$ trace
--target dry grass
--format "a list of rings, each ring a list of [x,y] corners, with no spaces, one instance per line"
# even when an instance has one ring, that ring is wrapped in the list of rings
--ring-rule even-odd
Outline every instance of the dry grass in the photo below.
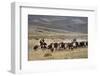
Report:
[[[29,61],[36,60],[41,60],[56,59],[75,59],[84,58],[88,58],[88,49],[86,48],[80,48],[72,50],[66,50],[68,49],[59,51],[54,51],[53,53],[48,49],[43,50],[43,49],[38,48],[37,51],[33,50],[33,48],[35,45],[39,45],[39,42],[41,38],[44,38],[46,43],[49,44],[53,42],[72,42],[70,41],[74,38],[77,38],[78,41],[83,40],[87,40],[87,34],[72,33],[62,33],[52,32],[48,32],[48,33],[44,31],[43,33],[38,33],[36,32],[33,34],[34,33],[30,34],[29,32],[28,39],[29,37],[28,44],[28,59]]]
[[[28,56],[29,61],[34,60],[40,60],[53,59],[75,59],[84,58],[88,58],[88,53],[87,48],[77,48],[79,49],[70,50],[66,50],[56,51],[52,53],[53,52],[49,52],[51,51],[47,49],[46,50],[42,50],[40,49],[36,51],[29,51],[28,55],[29,57]]]

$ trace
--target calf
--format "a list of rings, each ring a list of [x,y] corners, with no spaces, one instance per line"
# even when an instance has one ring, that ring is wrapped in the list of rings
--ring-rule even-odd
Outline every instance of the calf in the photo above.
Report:
[[[36,51],[37,50],[39,46],[37,45],[36,45],[32,48]]]

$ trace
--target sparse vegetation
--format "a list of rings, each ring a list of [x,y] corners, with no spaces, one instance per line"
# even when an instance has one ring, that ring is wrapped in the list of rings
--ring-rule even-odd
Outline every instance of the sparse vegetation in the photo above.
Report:
[[[32,60],[40,60],[53,59],[77,59],[84,58],[88,58],[88,53],[87,48],[77,48],[79,49],[75,49],[72,51],[73,50],[68,50],[56,51],[52,53],[51,54],[50,50],[46,50],[42,51],[40,48],[38,51],[29,51],[29,58],[27,58],[31,61]]]
[[[75,38],[80,41],[81,40],[87,40],[87,34],[73,32],[63,31],[62,32],[56,29],[55,33],[54,31],[49,31],[51,30],[50,28],[48,32],[48,30],[44,30],[44,27],[43,29],[39,29],[36,31],[29,32],[28,37],[28,50],[29,48],[28,53],[28,59],[29,61],[34,60],[39,60],[54,59],[77,59],[84,58],[88,58],[88,49],[87,47],[83,48],[79,48],[71,50],[66,49],[64,50],[57,50],[53,52],[50,51],[50,49],[44,49],[38,48],[35,52],[33,48],[35,45],[40,45],[39,42],[40,39],[44,38],[46,43],[49,44],[52,42],[69,42],[73,39]],[[37,29],[35,28],[34,28],[35,30]],[[40,30],[42,31],[37,31]]]
[[[48,57],[53,55],[51,53],[47,53],[43,55],[45,56],[43,57]]]

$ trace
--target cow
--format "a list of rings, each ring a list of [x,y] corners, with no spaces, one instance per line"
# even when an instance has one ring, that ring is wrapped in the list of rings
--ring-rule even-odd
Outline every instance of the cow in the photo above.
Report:
[[[86,41],[86,48],[88,45],[88,41]]]
[[[40,44],[41,48],[47,48],[47,44],[43,38],[41,41],[40,39]]]
[[[59,43],[56,43],[55,41],[54,45],[54,49],[57,50],[59,46]]]
[[[39,47],[39,45],[36,45],[32,48],[36,51]]]
[[[67,46],[69,50],[73,50],[73,43],[71,42],[72,43],[67,43]]]
[[[83,47],[81,48],[86,47],[86,42],[85,41],[81,41],[80,43],[79,41],[79,47]]]
[[[52,50],[50,51],[53,52],[59,49],[59,43],[54,42],[56,43],[51,43],[48,45],[48,49]]]
[[[44,41],[43,48],[47,48],[47,43],[45,42]]]
[[[65,49],[66,47],[65,48],[65,44],[66,43],[62,42],[60,44],[59,42],[60,48],[61,49]]]
[[[76,41],[77,42],[72,42],[72,44],[73,48],[77,48],[78,46],[78,42]]]
[[[56,42],[50,43],[48,46],[44,39],[41,39],[40,41],[40,45],[41,49],[50,49],[51,52],[53,52],[57,50],[62,50],[67,49],[72,50],[76,48],[78,48],[87,47],[88,45],[88,41],[83,41],[79,42],[75,39],[74,39],[70,42],[66,43],[68,42],[59,42],[61,43]],[[34,46],[34,50],[35,50],[40,46],[35,45],[37,46]]]
[[[54,50],[54,44],[52,43],[51,42],[48,46],[48,50],[49,48],[52,53]]]

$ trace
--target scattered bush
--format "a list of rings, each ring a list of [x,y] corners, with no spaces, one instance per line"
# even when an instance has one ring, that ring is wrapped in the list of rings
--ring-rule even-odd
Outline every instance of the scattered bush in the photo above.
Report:
[[[48,53],[44,54],[44,57],[52,56],[52,54],[51,53]]]

